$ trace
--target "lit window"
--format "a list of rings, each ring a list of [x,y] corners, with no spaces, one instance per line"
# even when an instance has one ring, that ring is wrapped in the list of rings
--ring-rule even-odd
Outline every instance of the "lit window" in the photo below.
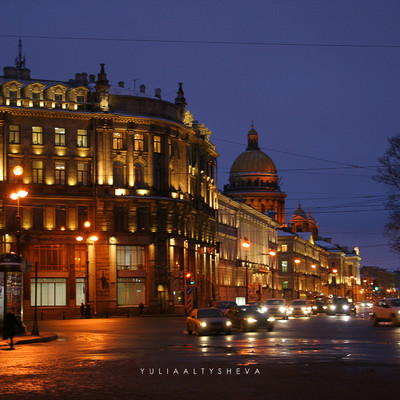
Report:
[[[282,261],[281,266],[282,272],[287,272],[288,270],[288,262],[286,261]]]
[[[77,146],[80,147],[88,147],[88,137],[87,130],[83,129],[78,129],[77,132]]]
[[[138,163],[136,164],[135,165],[135,186],[139,188],[139,187],[143,187],[144,181],[144,169],[142,164]]]
[[[123,134],[120,132],[114,132],[113,135],[113,149],[116,150],[122,150],[124,147]]]
[[[43,161],[39,160],[35,160],[33,161],[32,162],[32,182],[40,184],[43,183]]]
[[[9,128],[9,143],[14,144],[19,144],[20,142],[20,127],[17,125],[10,125]]]
[[[65,162],[55,162],[55,183],[58,184],[65,184],[66,180],[66,166]]]
[[[288,289],[288,281],[283,281],[282,284],[282,289]]]
[[[157,153],[161,153],[161,137],[159,136],[154,136],[154,152]]]
[[[143,151],[144,149],[144,141],[143,134],[135,134],[134,137],[134,150],[137,151]]]
[[[63,128],[55,128],[55,145],[58,146],[65,146],[65,129]]]
[[[78,162],[77,165],[77,184],[80,185],[87,186],[89,182],[89,166],[87,162]]]
[[[287,244],[282,244],[281,246],[281,250],[279,251],[283,252],[287,252],[288,249]]]
[[[32,126],[32,144],[35,145],[42,145],[43,143],[43,128],[41,127]]]

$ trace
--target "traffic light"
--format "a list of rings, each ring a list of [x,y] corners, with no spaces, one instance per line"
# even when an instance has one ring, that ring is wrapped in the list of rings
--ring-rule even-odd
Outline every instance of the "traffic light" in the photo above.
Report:
[[[191,286],[195,284],[195,283],[192,273],[188,272],[185,275],[186,281],[186,285]]]
[[[373,287],[374,291],[378,292],[379,290],[379,284],[378,280],[375,279],[373,283]]]

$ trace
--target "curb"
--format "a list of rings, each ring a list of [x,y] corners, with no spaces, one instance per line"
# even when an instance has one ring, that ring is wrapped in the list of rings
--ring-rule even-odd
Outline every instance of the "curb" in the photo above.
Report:
[[[52,341],[57,339],[59,335],[55,334],[46,334],[43,336],[31,336],[33,335],[18,336],[18,335],[14,337],[14,345],[30,344],[35,343],[40,343]],[[0,347],[7,347],[9,346],[8,341],[4,341],[0,345]]]

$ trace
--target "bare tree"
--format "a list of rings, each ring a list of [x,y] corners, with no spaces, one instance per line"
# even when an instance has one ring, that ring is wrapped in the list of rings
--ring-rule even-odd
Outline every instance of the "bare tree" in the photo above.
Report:
[[[386,223],[385,228],[385,234],[389,241],[389,244],[395,251],[400,253],[400,134],[398,134],[388,139],[388,147],[382,157],[378,159],[380,165],[377,170],[377,175],[373,178],[378,182],[382,183],[388,188],[388,197],[386,202],[386,206],[390,211],[389,222]]]

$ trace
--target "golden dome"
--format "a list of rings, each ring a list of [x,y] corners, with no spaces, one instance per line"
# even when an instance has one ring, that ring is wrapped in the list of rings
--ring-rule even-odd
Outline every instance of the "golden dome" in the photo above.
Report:
[[[230,174],[245,173],[260,173],[277,174],[276,166],[270,157],[260,150],[247,150],[238,156],[231,167]]]

